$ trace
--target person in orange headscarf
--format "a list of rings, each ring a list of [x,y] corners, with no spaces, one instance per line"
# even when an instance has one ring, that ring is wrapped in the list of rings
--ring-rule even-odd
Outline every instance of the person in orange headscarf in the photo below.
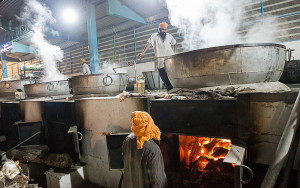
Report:
[[[82,72],[84,75],[88,75],[92,73],[91,72],[88,65],[86,60],[82,58],[81,57],[82,68]]]
[[[168,24],[165,22],[163,22],[159,24],[159,32],[157,33],[152,34],[150,38],[148,39],[147,44],[141,53],[138,54],[138,55],[141,61],[142,56],[147,52],[151,45],[153,46],[156,59],[157,66],[159,73],[160,76],[162,80],[166,85],[167,86],[167,90],[171,90],[173,87],[169,80],[166,72],[164,68],[164,63],[165,59],[164,57],[173,55],[176,53],[177,47],[177,43],[173,36],[171,34],[167,33]]]
[[[167,187],[167,180],[166,175],[164,171],[164,164],[162,154],[160,149],[156,143],[152,139],[160,140],[160,132],[159,128],[155,125],[153,120],[151,116],[146,112],[136,111],[131,113],[131,121],[132,125],[131,129],[133,133],[127,136],[123,144],[124,171],[124,177],[123,184],[125,188],[146,188],[155,187],[159,188],[163,187]]]

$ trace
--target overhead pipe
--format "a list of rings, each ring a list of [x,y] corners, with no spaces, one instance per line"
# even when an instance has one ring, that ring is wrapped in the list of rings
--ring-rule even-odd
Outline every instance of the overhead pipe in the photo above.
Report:
[[[99,72],[99,63],[98,46],[97,31],[96,22],[95,5],[94,5],[90,3],[87,6],[87,21],[88,39],[89,54],[90,60],[90,65],[91,73],[94,74],[98,74]]]
[[[299,125],[300,109],[300,92],[299,92],[291,113],[291,114],[287,122],[279,143],[276,150],[273,161],[272,162],[269,167],[265,177],[261,185],[261,188],[273,188],[276,182],[278,176],[285,161],[292,143],[294,137]]]
[[[70,52],[70,72],[72,75],[72,65],[71,54],[71,50]]]
[[[132,30],[134,31],[134,50],[135,60],[137,63],[137,56],[136,53],[137,55],[136,51],[137,53],[136,48],[136,29]]]
[[[114,43],[114,53],[115,65],[116,63],[116,58],[117,60],[116,53],[116,35],[115,33],[113,37]]]
[[[1,79],[1,81],[3,76],[3,80],[5,78],[8,78],[7,68],[7,64],[6,57],[5,53],[1,53],[1,57],[2,67],[2,74]]]
[[[261,5],[262,19],[262,23],[264,20],[264,13],[263,0],[261,0]]]

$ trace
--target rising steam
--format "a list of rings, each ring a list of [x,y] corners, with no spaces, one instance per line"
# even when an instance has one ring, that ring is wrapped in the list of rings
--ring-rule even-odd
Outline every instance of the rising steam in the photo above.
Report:
[[[42,61],[45,65],[45,74],[42,81],[46,81],[63,80],[68,78],[64,75],[60,74],[57,69],[57,62],[62,61],[63,57],[63,52],[60,47],[50,44],[45,38],[45,33],[58,34],[49,27],[57,21],[53,18],[51,10],[37,1],[38,0],[25,0],[25,5],[18,19],[25,23],[33,32],[33,36],[30,39],[31,43],[30,46],[34,48],[37,52],[37,56],[41,58]]]
[[[235,0],[184,0],[186,1],[178,0],[165,0],[169,11],[169,16],[171,24],[177,27],[182,34],[184,39],[182,45],[185,50],[191,50],[215,46],[227,45],[231,44],[253,42],[251,43],[260,42],[276,42],[274,39],[276,28],[275,20],[261,22],[247,27],[246,31],[243,32],[239,31],[244,22],[245,14],[245,5],[250,1],[248,0],[239,1]]]

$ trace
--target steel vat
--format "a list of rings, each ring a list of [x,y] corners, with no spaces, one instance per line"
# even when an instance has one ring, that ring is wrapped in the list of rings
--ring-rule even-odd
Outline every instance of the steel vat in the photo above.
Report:
[[[72,77],[70,81],[71,85],[74,95],[115,95],[125,90],[128,83],[128,75],[124,73],[100,73],[102,74],[81,75]]]
[[[29,84],[33,82],[32,80],[10,80],[8,81],[1,81],[0,84],[0,97],[11,98],[15,98],[15,93],[17,90],[21,90],[24,91],[24,86],[25,84]]]
[[[25,92],[28,97],[48,97],[53,96],[66,95],[70,94],[69,81],[67,80],[63,80],[59,81],[44,82],[33,84],[28,84],[24,85]]]
[[[171,56],[165,60],[165,67],[170,81],[175,88],[197,88],[222,85],[230,85],[278,81],[283,71],[285,62],[286,52],[285,46],[271,43],[262,43],[258,44],[243,44],[231,45],[209,48],[196,50],[182,53]]]

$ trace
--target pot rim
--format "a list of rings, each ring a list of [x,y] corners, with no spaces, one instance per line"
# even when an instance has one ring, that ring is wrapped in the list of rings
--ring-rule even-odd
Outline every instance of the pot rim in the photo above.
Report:
[[[173,58],[177,56],[185,55],[191,53],[193,53],[198,52],[196,53],[203,52],[214,51],[228,49],[232,48],[245,47],[254,47],[271,46],[278,47],[286,49],[286,46],[281,44],[275,43],[246,43],[242,44],[238,44],[228,45],[212,47],[199,49],[178,53],[171,56],[167,56],[165,57],[166,59],[171,58]],[[163,58],[162,56],[161,58]]]
[[[55,82],[69,82],[69,80],[58,80],[60,81],[55,81],[43,82],[31,84],[26,84],[23,86],[37,85],[43,85]]]
[[[87,77],[94,77],[99,76],[114,75],[123,75],[128,76],[128,74],[126,73],[97,73],[99,74],[94,74],[84,75],[80,75],[74,76],[70,79],[72,80],[72,78]]]
[[[0,83],[6,83],[9,82],[7,83],[12,82],[16,82],[29,81],[34,81],[31,79],[24,79],[20,80],[4,80],[0,81]]]

